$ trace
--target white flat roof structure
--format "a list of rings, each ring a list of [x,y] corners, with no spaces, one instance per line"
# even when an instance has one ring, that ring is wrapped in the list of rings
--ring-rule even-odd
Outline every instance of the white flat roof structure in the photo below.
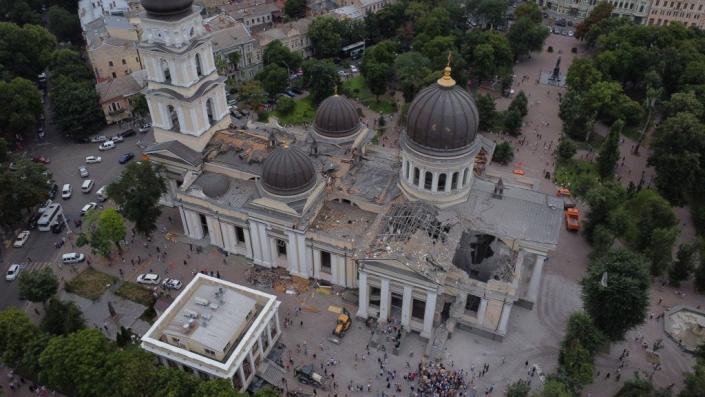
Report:
[[[251,350],[256,341],[275,323],[279,304],[275,296],[236,284],[199,273],[184,289],[142,338],[142,348],[157,355],[193,369],[221,378],[232,378],[244,360],[251,354]]]

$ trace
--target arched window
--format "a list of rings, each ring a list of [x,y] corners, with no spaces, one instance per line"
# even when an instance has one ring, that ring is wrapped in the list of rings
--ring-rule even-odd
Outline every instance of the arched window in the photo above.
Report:
[[[410,164],[408,160],[406,161],[405,162],[405,179],[408,180],[409,180],[410,174]]]
[[[441,173],[440,175],[439,173],[438,182],[437,191],[445,191],[446,185],[446,181],[447,177],[445,173]]]
[[[213,98],[208,98],[206,102],[206,112],[209,126],[213,126],[215,119],[215,114]]]
[[[196,70],[197,76],[200,77],[203,75],[203,71],[201,59],[199,52],[195,54]]]
[[[415,167],[414,168],[414,173],[413,184],[417,186],[418,186],[420,178],[420,172],[419,168]]]
[[[454,190],[458,188],[458,182],[459,172],[455,172],[452,174],[451,181],[451,190]]]
[[[168,63],[165,59],[161,59],[160,63],[163,72],[164,80],[165,83],[171,83],[171,78],[170,71]]]
[[[467,184],[468,180],[469,172],[469,168],[465,168],[463,173],[462,186],[464,186]]]
[[[169,115],[171,122],[171,130],[174,131],[180,131],[180,127],[178,117],[178,115],[173,105],[168,105],[167,110],[168,108]]]
[[[426,171],[424,179],[424,188],[427,190],[432,190],[433,175],[430,171]]]

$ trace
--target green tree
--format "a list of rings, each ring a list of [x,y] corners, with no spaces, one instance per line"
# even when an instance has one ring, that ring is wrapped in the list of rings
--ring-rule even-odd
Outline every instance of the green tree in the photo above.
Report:
[[[524,381],[518,381],[509,385],[507,390],[506,397],[528,397],[531,390],[530,385]]]
[[[45,69],[50,54],[56,46],[56,38],[47,30],[40,26],[28,24],[21,27],[13,23],[0,22],[0,70],[4,71],[7,78],[22,77],[34,81],[39,73]]]
[[[478,95],[476,101],[476,105],[478,110],[479,118],[479,126],[480,130],[489,132],[494,130],[497,114],[495,106],[495,100],[489,93]]]
[[[622,339],[628,330],[644,322],[648,305],[648,294],[651,277],[648,270],[648,265],[643,257],[624,249],[616,249],[594,259],[590,264],[587,275],[582,279],[584,305],[586,312],[590,314],[595,324],[610,341],[617,341]]]
[[[238,91],[240,101],[244,102],[253,109],[256,110],[266,101],[267,94],[263,88],[261,82],[257,80],[251,80],[241,85]]]
[[[305,17],[306,7],[306,0],[288,0],[285,4],[284,11],[285,15],[293,19],[297,19]]]
[[[509,164],[514,158],[513,149],[511,145],[507,142],[502,142],[496,146],[493,154],[492,161],[505,165]]]
[[[99,253],[108,259],[111,251],[111,243],[115,245],[120,252],[122,249],[119,242],[125,238],[125,228],[123,216],[113,208],[110,208],[100,211],[93,210],[88,212],[85,217],[83,232],[78,236],[77,245],[82,246],[87,244],[90,245],[94,252]]]
[[[496,76],[503,77],[511,74],[514,60],[512,49],[505,35],[499,32],[493,31],[471,30],[466,32],[461,42],[461,53],[466,63],[470,65],[474,75],[480,81],[493,78]]]
[[[615,215],[615,211],[622,205],[627,198],[626,192],[622,186],[614,181],[601,184],[597,184],[588,191],[585,196],[586,201],[589,205],[589,210],[586,215],[583,225],[583,231],[588,241],[594,244],[596,243],[596,232],[598,227],[603,227],[608,231],[613,231],[622,236],[626,227],[621,222]]]
[[[600,22],[605,19],[610,18],[614,6],[609,3],[605,1],[601,1],[594,7],[588,15],[582,22],[577,25],[575,34],[576,38],[583,40],[588,32],[592,29],[592,27]]]
[[[13,1],[6,1],[0,2],[0,14],[3,20],[14,23],[18,25],[32,24],[39,25],[42,23],[41,17],[36,2],[30,2],[18,0]]]
[[[287,73],[286,69],[275,64],[270,64],[260,71],[255,78],[262,82],[262,86],[268,94],[270,98],[275,98],[277,94],[281,93],[287,88],[289,80],[289,76]]]
[[[335,89],[340,83],[339,77],[337,73],[335,65],[331,62],[326,61],[306,60],[302,67],[304,75],[303,80],[304,85],[308,87],[310,92],[310,96],[314,103],[318,104],[324,99],[334,94]]]
[[[573,396],[568,390],[565,384],[555,379],[548,379],[541,390],[532,394],[532,397],[571,397]]]
[[[14,307],[10,307],[0,311],[0,360],[6,365],[13,368],[20,368],[25,367],[27,353],[33,351],[32,346],[41,336],[41,332],[37,326],[29,319],[25,313]]]
[[[563,122],[563,131],[570,137],[576,140],[584,140],[589,132],[592,130],[596,114],[596,110],[592,109],[588,103],[586,97],[586,92],[580,92],[577,90],[569,89],[562,99],[559,106],[559,113],[560,117]]]
[[[238,51],[234,51],[228,54],[227,53],[227,58],[228,62],[230,65],[234,70],[238,70],[240,63],[241,58],[242,56],[240,52]]]
[[[574,390],[579,390],[586,385],[592,382],[593,372],[593,367],[592,356],[590,352],[582,346],[578,340],[566,340],[562,345],[559,356],[559,375],[568,380]]]
[[[421,83],[426,76],[431,72],[430,65],[430,60],[418,52],[410,51],[399,55],[394,61],[394,73],[402,91],[406,102],[411,102],[418,91],[422,88]]]
[[[568,69],[566,77],[566,83],[569,89],[580,92],[589,90],[593,85],[602,80],[601,72],[596,68],[592,58],[575,58]]]
[[[19,282],[19,292],[21,296],[32,302],[38,303],[40,302],[46,306],[46,301],[56,293],[59,285],[57,280],[51,268],[45,268],[40,270],[31,272],[24,272],[20,275]]]
[[[202,382],[197,386],[196,392],[193,397],[243,397],[240,393],[236,392],[229,381],[225,379],[218,379],[216,380],[210,380]]]
[[[663,103],[663,111],[664,119],[674,116],[679,113],[684,112],[690,113],[699,119],[702,119],[705,114],[705,108],[702,102],[701,102],[693,91],[686,92],[680,92],[672,94],[670,100]]]
[[[613,177],[620,157],[619,146],[619,140],[625,123],[621,120],[617,120],[612,126],[608,135],[604,142],[601,145],[597,161],[597,169],[601,178],[605,179],[609,179]]]
[[[69,301],[65,302],[53,296],[46,307],[46,312],[40,323],[40,328],[46,332],[55,335],[68,335],[81,329],[85,328],[85,321],[81,309],[74,303]]]
[[[576,341],[592,355],[596,354],[599,349],[607,343],[606,338],[598,328],[594,324],[591,317],[585,311],[579,311],[574,313],[569,317],[564,341]]]
[[[698,120],[696,116],[691,113],[681,112],[661,123],[657,129],[652,146],[652,153],[648,163],[656,168],[656,185],[659,191],[674,205],[681,205],[685,204],[689,195],[697,184],[705,182],[705,151],[705,125]]]
[[[527,2],[528,3],[523,3],[516,7],[514,14],[515,18],[527,17],[533,22],[538,24],[542,22],[542,12],[537,3]]]
[[[296,105],[295,101],[291,98],[284,95],[277,99],[276,106],[276,111],[283,115],[287,115],[294,111]]]
[[[694,273],[694,280],[696,289],[700,292],[705,292],[705,256],[702,256],[699,265],[695,268]]]
[[[540,23],[533,22],[530,18],[525,16],[517,19],[510,29],[507,35],[508,40],[514,52],[515,59],[526,56],[533,51],[541,51],[545,40],[550,33],[547,27]]]
[[[506,16],[506,11],[508,7],[508,2],[505,0],[476,0],[470,3],[470,9],[474,11],[474,14],[478,16],[484,22],[483,25],[488,25],[491,27],[496,27],[504,24]]]
[[[146,236],[150,235],[156,228],[156,223],[161,213],[159,199],[167,190],[165,178],[161,174],[161,169],[147,160],[140,163],[132,163],[127,166],[118,180],[108,185],[107,194],[118,206],[122,208],[122,212],[127,219],[134,222],[136,231]]]
[[[685,385],[683,389],[680,393],[678,397],[697,397],[705,395],[705,364],[699,363],[695,365],[693,372],[687,374],[684,380]]]
[[[521,127],[523,118],[519,110],[515,109],[511,109],[504,112],[503,117],[503,123],[505,132],[512,136],[518,136],[521,132]]]
[[[669,389],[661,389],[657,390],[649,380],[641,378],[636,371],[635,377],[624,382],[624,384],[614,397],[669,397],[672,395]]]
[[[519,91],[519,92],[512,101],[509,106],[509,111],[515,110],[520,114],[523,119],[528,113],[528,99],[526,95],[523,91]]]
[[[698,248],[696,244],[680,244],[676,255],[676,259],[668,271],[669,281],[671,285],[678,287],[682,281],[688,280],[695,267],[695,262]]]
[[[274,40],[265,47],[263,54],[263,62],[265,66],[273,64],[286,68],[288,72],[292,73],[300,67],[303,60],[301,55],[293,52],[279,40]]]
[[[367,65],[365,76],[365,80],[371,92],[376,96],[376,100],[379,101],[379,96],[386,92],[388,83],[392,73],[391,67],[385,63],[375,63]]]
[[[130,100],[132,107],[132,112],[135,116],[140,117],[147,115],[149,111],[145,95],[140,93],[131,98]]]
[[[577,146],[571,139],[562,138],[557,148],[557,155],[560,160],[567,160],[571,159],[577,152]]]
[[[110,395],[117,397],[151,397],[152,395],[150,388],[145,386],[150,384],[156,375],[157,370],[154,364],[154,356],[135,345],[131,345],[124,349],[116,351],[110,354],[105,365],[109,369],[104,380],[101,381],[107,386],[109,385]]]
[[[69,48],[62,47],[55,50],[50,54],[48,66],[50,68],[53,79],[61,76],[65,77],[72,81],[91,80],[93,79],[92,73],[86,66],[79,52]]]
[[[44,166],[24,159],[13,159],[16,168],[13,170],[6,166],[0,167],[0,184],[6,184],[3,186],[12,186],[12,189],[0,189],[0,225],[7,230],[11,230],[23,220],[25,215],[25,211],[33,208],[47,199],[48,195],[47,189],[50,176],[45,175],[46,169]]]
[[[48,30],[52,33],[61,41],[69,41],[77,44],[81,42],[82,38],[82,31],[79,19],[77,13],[72,13],[58,6],[52,6],[47,11],[46,15]]]
[[[178,369],[173,368],[159,367],[148,385],[151,391],[153,397],[192,397],[195,393],[198,382],[197,378]]]
[[[308,36],[311,42],[311,46],[314,54],[317,58],[328,58],[336,56],[341,49],[342,44],[341,27],[340,22],[335,18],[328,16],[321,16],[314,19],[309,28]]]
[[[36,128],[39,117],[43,112],[43,108],[41,98],[41,94],[34,83],[23,78],[15,78],[8,82],[0,81],[0,101],[4,104],[0,112],[0,136],[10,142],[14,142],[19,139],[22,140],[32,137],[36,134]]]
[[[58,390],[65,394],[80,397],[88,397],[112,394],[113,386],[104,382],[110,368],[105,365],[116,348],[98,329],[85,329],[65,336],[58,336],[51,339],[46,348],[40,355],[39,362],[41,367],[40,380],[51,389]]]
[[[52,102],[54,113],[54,123],[66,134],[73,137],[84,137],[94,133],[96,129],[104,123],[103,113],[99,106],[99,97],[92,81],[75,81],[63,76],[54,79],[50,86],[50,90],[49,94]]]

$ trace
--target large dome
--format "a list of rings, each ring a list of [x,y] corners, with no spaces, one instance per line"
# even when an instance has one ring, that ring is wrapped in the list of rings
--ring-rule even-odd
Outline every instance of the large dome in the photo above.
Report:
[[[417,144],[423,149],[430,149],[434,151],[457,151],[470,146],[474,141],[477,134],[479,122],[479,115],[473,98],[467,91],[457,86],[450,76],[450,68],[446,67],[444,74],[436,83],[420,91],[410,105],[408,111],[406,133],[412,144]]]
[[[303,152],[296,148],[290,148],[280,147],[271,153],[264,161],[262,173],[262,185],[268,192],[278,195],[290,196],[305,192],[311,188],[316,182],[316,176],[314,167],[309,157]]]
[[[319,134],[327,137],[336,138],[340,138],[350,136],[356,133],[360,127],[360,120],[356,110],[352,103],[345,97],[336,94],[325,99],[317,108],[314,120],[314,130]]]
[[[193,0],[140,0],[143,7],[150,15],[157,16],[172,16],[181,14],[191,10]]]
[[[225,176],[221,174],[211,173],[207,173],[199,178],[198,183],[201,187],[202,190],[205,195],[213,199],[219,198],[227,192],[229,188],[229,179]]]

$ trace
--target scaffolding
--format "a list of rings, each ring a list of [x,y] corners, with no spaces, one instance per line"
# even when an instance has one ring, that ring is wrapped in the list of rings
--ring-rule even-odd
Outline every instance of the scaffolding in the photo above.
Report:
[[[436,219],[438,214],[438,210],[427,203],[419,202],[406,202],[392,205],[380,224],[380,231],[378,235],[378,239],[380,243],[394,242],[407,242],[419,229],[427,231],[430,236],[442,237],[446,236]]]

